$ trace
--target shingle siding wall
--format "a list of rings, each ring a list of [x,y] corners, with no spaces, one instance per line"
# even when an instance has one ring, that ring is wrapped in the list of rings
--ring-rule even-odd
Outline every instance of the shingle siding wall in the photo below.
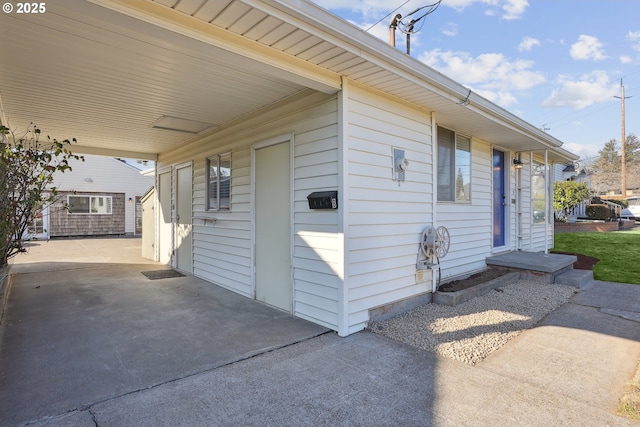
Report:
[[[125,204],[126,202],[124,193],[80,193],[77,195],[100,196],[112,196],[112,214],[71,214],[64,207],[64,202],[69,194],[73,195],[74,193],[61,192],[58,196],[58,201],[51,206],[49,212],[49,237],[79,236],[116,235],[125,234]]]

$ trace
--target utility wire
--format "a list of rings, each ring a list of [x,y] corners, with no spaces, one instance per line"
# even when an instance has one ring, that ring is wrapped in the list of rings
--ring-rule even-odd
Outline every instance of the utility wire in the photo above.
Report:
[[[572,112],[562,117],[550,120],[545,122],[545,125],[551,125],[555,124],[554,129],[568,125],[574,120],[586,117],[609,108],[618,107],[618,103],[603,101],[600,103],[594,104],[582,110]],[[628,94],[635,93],[640,87],[640,85],[625,89]],[[640,73],[640,71],[636,71],[621,77],[626,78],[634,75]],[[598,106],[600,108],[593,109]]]
[[[443,0],[440,0],[435,3],[421,7],[406,15],[404,18],[407,18],[411,16],[424,9],[428,9],[425,13],[416,19],[412,19],[407,25],[401,21],[398,23],[404,26],[404,29],[401,29],[402,32],[406,34],[416,33],[421,30],[424,25],[424,21],[419,29],[415,29],[415,24],[421,21],[427,16],[435,11]]]
[[[366,29],[365,32],[367,32],[377,25],[378,24],[387,18],[409,2],[410,0],[406,0],[403,4],[399,6],[395,9],[390,12],[379,20]]]
[[[544,122],[544,125],[552,125],[553,129],[561,128],[571,124],[573,121],[587,117],[604,110],[615,107],[619,109],[619,104],[615,102],[609,102],[609,100],[594,104],[579,111],[575,111],[561,117]],[[637,86],[625,91],[630,94],[635,93],[640,87],[640,86]],[[559,106],[554,108],[560,108]]]

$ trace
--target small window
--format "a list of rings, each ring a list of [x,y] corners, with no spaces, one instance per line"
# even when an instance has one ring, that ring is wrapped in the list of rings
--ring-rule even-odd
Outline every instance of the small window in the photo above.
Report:
[[[532,194],[533,216],[532,220],[534,224],[544,224],[546,220],[547,205],[547,199],[545,171],[544,163],[534,162],[532,168]]]
[[[207,158],[207,192],[208,196],[207,203],[207,210],[230,210],[231,204],[231,153],[226,153]]]
[[[471,198],[471,139],[467,137],[457,134],[450,130],[438,127],[437,131],[438,145],[438,165],[437,188],[437,201],[469,202]]]
[[[112,214],[112,196],[73,196],[68,196],[67,199],[68,211],[72,214]]]

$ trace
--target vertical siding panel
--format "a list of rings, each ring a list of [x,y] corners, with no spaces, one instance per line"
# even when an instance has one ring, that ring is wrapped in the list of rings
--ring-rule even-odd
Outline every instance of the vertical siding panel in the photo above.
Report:
[[[337,99],[333,98],[331,102],[322,106],[315,115],[311,115],[296,128],[294,151],[294,236],[293,263],[294,285],[294,315],[337,330],[338,326],[338,289],[341,275],[342,243],[339,235],[337,210],[311,210],[308,205],[307,196],[312,192],[338,190],[338,130]]]
[[[193,198],[194,218],[193,236],[194,248],[194,275],[248,297],[254,298],[252,237],[253,229],[253,211],[251,150],[252,145],[276,136],[288,134],[294,135],[293,158],[293,229],[292,268],[294,305],[292,314],[337,330],[338,296],[339,278],[341,274],[342,242],[338,230],[338,213],[334,211],[313,211],[309,209],[306,196],[315,190],[338,190],[337,97],[308,91],[251,116],[238,123],[228,125],[175,150],[159,155],[158,167],[173,165],[192,160],[194,176]],[[231,151],[231,211],[206,212],[206,158],[212,155]]]

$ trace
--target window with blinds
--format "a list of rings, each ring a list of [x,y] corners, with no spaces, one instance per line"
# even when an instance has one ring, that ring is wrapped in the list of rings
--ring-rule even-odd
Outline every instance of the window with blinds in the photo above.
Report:
[[[67,209],[70,214],[112,214],[112,196],[99,196],[77,195],[67,196]]]
[[[231,204],[231,153],[226,153],[213,156],[207,159],[207,192],[208,196],[207,201],[207,210],[217,211],[222,210],[230,210]]]
[[[438,155],[437,180],[437,201],[463,202],[469,202],[471,199],[471,139],[444,128],[438,127],[437,132]]]

